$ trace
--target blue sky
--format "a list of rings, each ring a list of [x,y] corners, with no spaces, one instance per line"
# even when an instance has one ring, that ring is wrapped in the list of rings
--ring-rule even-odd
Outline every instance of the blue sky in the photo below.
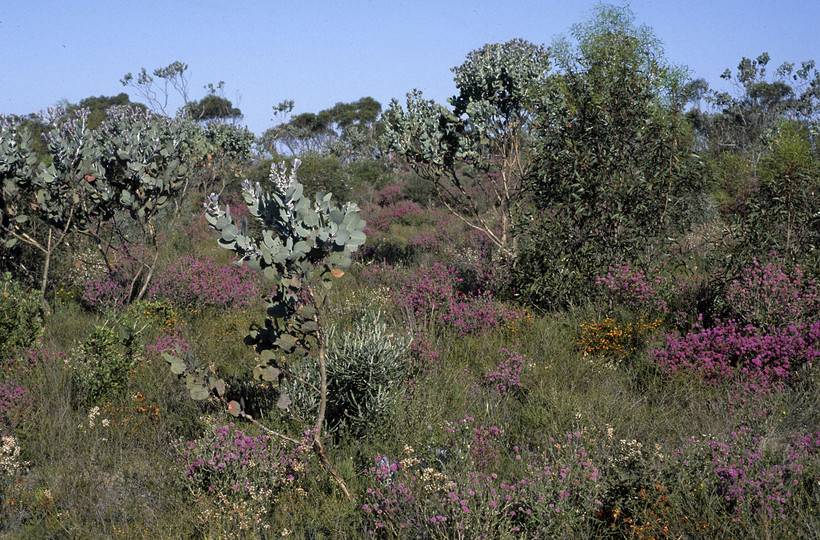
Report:
[[[557,35],[568,34],[572,25],[586,20],[597,2],[584,0],[436,0],[404,1],[382,0],[221,0],[142,0],[138,2],[107,0],[31,0],[27,2],[8,0],[0,10],[0,113],[25,114],[47,108],[64,99],[75,103],[86,97],[128,92],[135,101],[138,95],[118,82],[125,73],[165,66],[177,59],[188,64],[190,98],[198,99],[205,95],[204,85],[225,80],[225,95],[243,110],[245,124],[257,135],[275,124],[272,107],[284,99],[296,100],[295,113],[315,111],[370,95],[386,108],[392,97],[401,99],[413,88],[420,88],[426,96],[442,102],[456,92],[450,68],[462,63],[467,53],[485,44],[519,38],[548,45]],[[785,61],[820,60],[820,1],[816,0],[643,0],[629,3],[637,22],[653,28],[671,62],[688,66],[694,77],[702,77],[716,86],[725,67],[734,68],[743,56],[753,57],[768,51],[775,66]]]

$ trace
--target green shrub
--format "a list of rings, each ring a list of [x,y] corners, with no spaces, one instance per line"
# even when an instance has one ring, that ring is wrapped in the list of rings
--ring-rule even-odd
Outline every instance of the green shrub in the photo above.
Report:
[[[12,277],[10,273],[6,272],[0,278],[0,343],[5,344],[0,351],[0,358],[5,358],[11,355],[16,350],[32,346],[42,333],[42,310],[39,292],[31,290],[27,292]]]
[[[400,395],[409,370],[409,364],[404,357],[412,340],[408,337],[389,332],[380,312],[367,314],[352,330],[347,330],[338,335],[334,329],[330,330],[328,338],[327,363],[328,382],[327,427],[329,432],[342,431],[355,436],[361,436],[378,426],[387,416]],[[301,410],[306,412],[318,407],[318,401],[302,382],[294,382],[292,392],[297,413]],[[316,383],[309,379],[304,382]],[[312,374],[316,370],[307,370]]]
[[[133,334],[124,328],[115,328],[107,321],[101,325],[95,325],[94,329],[82,344],[70,362],[77,403],[87,406],[98,405],[103,399],[122,394],[127,386],[129,372],[134,367]]]

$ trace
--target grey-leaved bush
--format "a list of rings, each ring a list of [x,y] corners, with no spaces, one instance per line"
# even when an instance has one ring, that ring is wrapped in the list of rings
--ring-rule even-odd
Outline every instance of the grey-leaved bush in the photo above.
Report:
[[[357,437],[372,433],[388,416],[397,399],[402,395],[409,371],[409,364],[405,356],[411,341],[411,337],[390,332],[387,324],[383,321],[381,312],[372,312],[359,321],[352,330],[339,331],[333,327],[328,330],[327,369],[328,384],[327,429],[330,433],[341,431]],[[315,397],[306,386],[298,381],[292,381],[290,385],[294,408],[299,409],[303,415],[319,406]],[[316,373],[312,368],[306,373]]]

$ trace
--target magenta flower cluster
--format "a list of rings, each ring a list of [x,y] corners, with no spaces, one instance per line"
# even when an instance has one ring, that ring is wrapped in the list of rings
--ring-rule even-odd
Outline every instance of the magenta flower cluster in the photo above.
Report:
[[[362,208],[362,212],[367,224],[365,231],[369,236],[372,233],[387,231],[393,223],[413,224],[414,221],[424,214],[424,210],[415,202],[407,200],[401,200],[382,206],[366,205]]]
[[[407,244],[411,247],[426,253],[430,253],[438,251],[441,246],[441,242],[437,233],[429,231],[422,231],[407,239]]]
[[[237,428],[234,423],[223,424],[218,420],[206,436],[195,441],[180,441],[175,443],[179,456],[177,460],[191,486],[201,492],[248,492],[253,487],[263,487],[267,489],[276,489],[284,482],[291,482],[296,479],[297,471],[308,472],[305,462],[309,446],[301,446],[291,449],[265,435],[252,436]]]
[[[718,321],[713,328],[705,328],[698,322],[690,333],[682,335],[675,333],[666,335],[666,348],[652,350],[653,362],[669,374],[682,370],[686,370],[709,382],[715,383],[736,380],[745,380],[749,390],[769,390],[788,383],[796,369],[817,359],[820,354],[820,322],[810,323],[795,323],[784,328],[770,328],[765,330],[731,321]]]
[[[47,344],[41,339],[43,343],[42,347],[28,349],[5,360],[3,364],[3,370],[6,376],[13,374],[21,375],[28,374],[35,370],[40,369],[47,365],[54,365],[61,366],[65,364],[67,357],[65,352],[57,350],[54,343]]]
[[[366,491],[362,508],[368,523],[369,534],[373,536],[391,534],[406,537],[474,538],[539,537],[553,537],[561,532],[567,522],[582,519],[592,520],[601,505],[601,474],[578,439],[569,434],[568,443],[558,446],[562,453],[543,463],[533,462],[526,467],[526,474],[514,480],[504,480],[493,468],[503,447],[497,428],[476,427],[468,416],[450,431],[458,436],[446,453],[455,454],[474,443],[480,448],[477,455],[470,450],[467,469],[453,469],[446,463],[441,470],[426,468],[413,461],[393,462],[385,456],[377,456],[374,465],[368,471],[375,484]],[[514,445],[511,449],[517,460],[521,459],[519,448]]]
[[[441,263],[435,263],[429,268],[421,268],[417,273],[407,276],[402,287],[396,291],[395,300],[398,305],[412,315],[423,326],[449,327],[455,331],[457,335],[479,335],[495,329],[507,322],[522,317],[522,311],[510,308],[495,300],[489,291],[481,292],[474,295],[467,295],[459,291],[457,287],[461,280],[456,270]]]
[[[669,309],[667,301],[661,297],[660,290],[670,284],[668,279],[657,274],[653,279],[629,263],[620,263],[610,267],[605,275],[596,277],[596,284],[603,287],[617,302],[634,308],[667,313]]]
[[[499,442],[501,431],[498,427],[493,426],[487,427],[483,425],[477,426],[474,418],[466,414],[456,425],[445,427],[445,431],[451,433],[455,438],[451,449],[467,453],[471,456],[474,469],[485,470],[490,466],[496,464],[500,458],[499,450],[500,446]]]
[[[163,333],[156,338],[153,343],[148,343],[147,348],[148,352],[159,355],[164,352],[185,354],[189,351],[191,347],[184,335],[182,326],[177,326],[172,331]]]
[[[418,366],[423,370],[429,372],[440,364],[440,360],[441,352],[434,345],[428,333],[424,330],[418,330],[413,337],[413,340],[410,346],[410,355],[414,362]]]
[[[261,295],[259,275],[243,266],[218,264],[211,258],[198,259],[186,256],[173,263],[167,268],[158,273],[150,288],[150,296],[155,299],[167,299],[172,301],[174,305],[194,309],[213,307],[219,308],[248,307]]]
[[[12,381],[0,382],[0,435],[6,435],[31,413],[32,402],[28,388]]]
[[[499,395],[504,396],[522,387],[520,376],[525,364],[523,356],[516,352],[503,348],[499,352],[505,357],[497,366],[495,370],[484,374],[483,381],[483,385]]]
[[[81,302],[92,309],[103,311],[112,310],[121,310],[128,302],[129,284],[127,280],[118,278],[111,275],[107,274],[103,276],[86,281],[83,287],[83,294],[81,298]]]
[[[798,436],[787,445],[782,455],[772,456],[765,450],[770,441],[754,432],[751,428],[743,427],[731,433],[730,439],[724,441],[709,439],[699,446],[694,438],[690,440],[690,446],[695,448],[694,452],[705,452],[710,464],[708,481],[714,482],[716,493],[722,497],[724,503],[734,514],[736,520],[758,517],[773,519],[790,519],[789,504],[795,495],[816,489],[814,485],[818,479],[811,474],[812,466],[820,455],[820,431],[811,434]],[[676,460],[692,459],[685,451],[676,453]]]
[[[762,265],[754,259],[753,266],[744,270],[741,277],[730,283],[727,292],[727,304],[739,318],[746,322],[762,327],[784,327],[794,323],[816,321],[820,316],[820,285],[807,277],[805,271],[798,265],[788,273],[780,263],[772,262]]]

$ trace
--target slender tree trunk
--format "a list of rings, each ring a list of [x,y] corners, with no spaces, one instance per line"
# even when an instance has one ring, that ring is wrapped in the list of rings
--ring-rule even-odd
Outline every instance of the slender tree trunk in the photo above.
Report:
[[[46,248],[44,251],[45,257],[40,290],[41,294],[41,301],[44,311],[49,312],[50,308],[46,300],[45,295],[47,286],[51,255],[53,250],[52,245],[52,230],[49,226]]]
[[[320,461],[334,479],[348,499],[352,499],[352,496],[340,474],[338,473],[328,457],[321,440],[323,424],[324,424],[327,404],[327,377],[325,347],[324,337],[318,315],[318,308],[317,315],[313,316],[318,328],[316,335],[318,347],[318,355],[320,378],[320,400],[313,436],[313,449]],[[312,305],[316,308],[316,301],[313,293],[312,288],[307,288]]]

